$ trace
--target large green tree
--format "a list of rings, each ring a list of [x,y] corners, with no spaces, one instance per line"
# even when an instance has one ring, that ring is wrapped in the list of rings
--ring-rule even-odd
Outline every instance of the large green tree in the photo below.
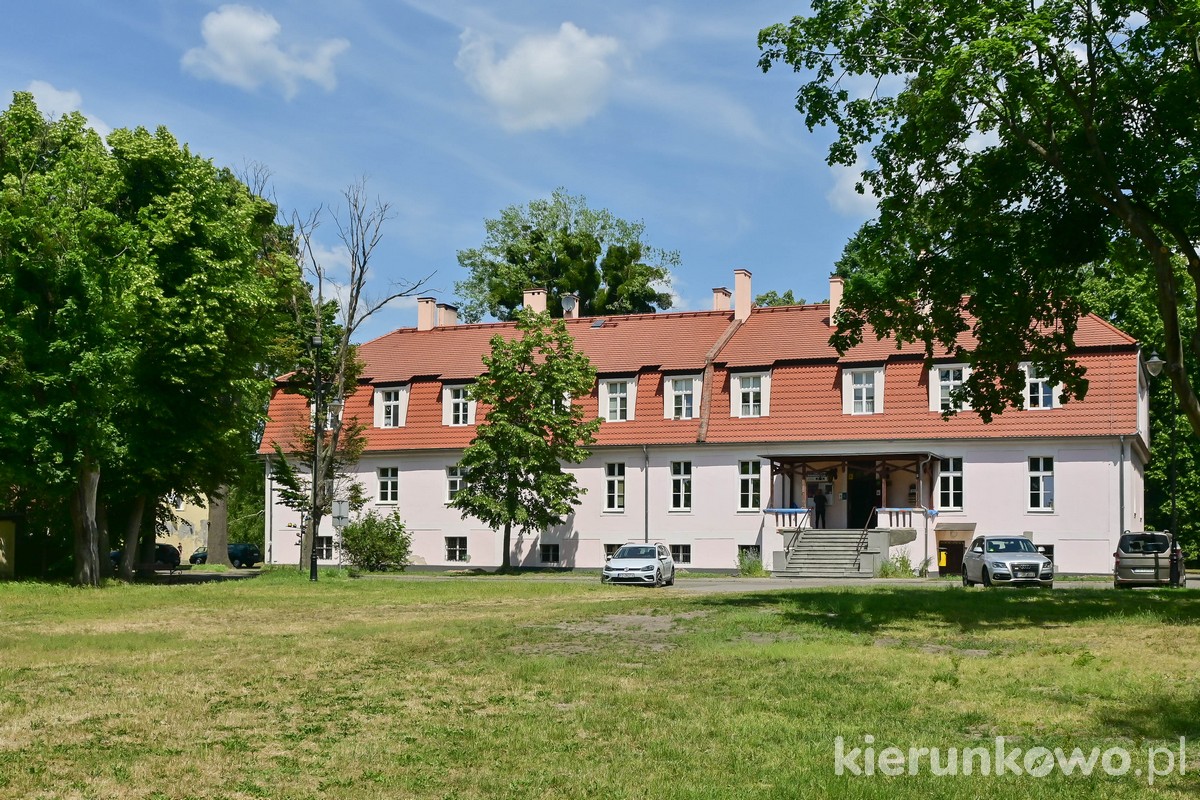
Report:
[[[234,476],[249,452],[270,385],[260,368],[298,273],[285,248],[264,247],[274,226],[274,208],[253,194],[229,172],[190,152],[165,130],[114,131],[106,146],[77,113],[55,121],[44,118],[28,94],[18,93],[0,117],[0,414],[0,478],[47,504],[68,504],[73,518],[75,582],[94,586],[107,566],[108,523],[119,516],[125,521],[126,573],[132,566],[140,532],[151,532],[164,495],[209,493]]]
[[[465,486],[449,504],[461,512],[503,532],[503,570],[511,568],[511,535],[514,528],[526,533],[541,532],[566,520],[583,491],[574,475],[564,470],[563,464],[578,464],[587,458],[601,420],[585,418],[581,405],[571,400],[592,392],[596,374],[586,356],[577,350],[564,322],[528,310],[517,313],[515,337],[510,339],[498,334],[491,339],[491,352],[483,357],[486,371],[471,388],[470,397],[487,408],[486,415],[459,464],[464,469]]]
[[[523,302],[523,291],[533,287],[547,288],[549,314],[562,317],[561,294],[576,293],[583,315],[637,313],[671,308],[671,271],[680,264],[679,253],[653,248],[644,241],[645,223],[624,221],[608,211],[589,209],[583,196],[571,196],[561,188],[554,191],[550,199],[533,200],[527,207],[511,206],[503,210],[499,218],[485,221],[486,239],[482,247],[458,251],[458,263],[470,272],[466,280],[456,283],[456,292],[464,299],[463,318],[473,323],[488,315],[503,320],[513,319]]]
[[[867,159],[860,188],[879,197],[879,216],[856,236],[839,268],[847,280],[835,343],[846,349],[868,332],[925,344],[929,356],[950,353],[975,366],[966,394],[984,418],[1020,402],[1025,377],[1016,364],[1026,360],[1077,398],[1087,391],[1083,370],[1068,356],[1082,305],[1079,299],[1085,268],[1121,246],[1140,249],[1163,329],[1162,343],[1171,381],[1193,429],[1200,431],[1200,408],[1183,351],[1200,352],[1200,342],[1179,311],[1182,297],[1194,305],[1200,269],[1200,112],[1200,9],[1193,3],[1059,0],[968,3],[916,0],[814,0],[811,13],[760,32],[761,67],[788,64],[804,75],[796,103],[810,128],[829,125],[836,130],[827,161],[852,167]],[[958,334],[970,329],[980,345],[970,353],[957,347]],[[1171,264],[1177,259],[1187,266],[1177,275]]]

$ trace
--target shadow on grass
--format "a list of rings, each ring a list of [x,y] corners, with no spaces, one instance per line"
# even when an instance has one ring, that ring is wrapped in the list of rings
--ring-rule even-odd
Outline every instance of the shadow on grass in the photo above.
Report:
[[[708,595],[696,601],[702,605],[730,608],[776,608],[787,622],[823,625],[833,630],[871,634],[896,623],[926,622],[968,633],[974,632],[1068,626],[1074,623],[1141,617],[1160,623],[1179,625],[1200,625],[1200,592],[1171,590],[1127,592],[1079,589],[1053,591],[1011,589],[977,590],[881,587],[866,591],[826,589],[730,595]]]

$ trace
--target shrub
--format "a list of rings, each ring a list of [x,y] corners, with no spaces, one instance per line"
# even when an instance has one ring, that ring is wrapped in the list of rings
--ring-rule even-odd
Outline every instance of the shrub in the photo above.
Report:
[[[346,561],[358,568],[367,571],[403,570],[408,563],[411,544],[411,538],[397,510],[386,517],[382,517],[373,511],[349,524],[342,530],[340,548]]]
[[[768,575],[767,571],[763,568],[759,549],[748,547],[739,551],[738,558],[738,571],[739,575],[749,577],[763,577]]]
[[[907,550],[902,550],[881,563],[878,576],[882,578],[916,578],[916,573]]]

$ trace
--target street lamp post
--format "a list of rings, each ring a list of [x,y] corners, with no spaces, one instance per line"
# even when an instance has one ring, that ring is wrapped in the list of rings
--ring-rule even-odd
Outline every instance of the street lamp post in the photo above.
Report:
[[[1182,565],[1177,555],[1177,531],[1176,470],[1178,399],[1172,386],[1171,392],[1174,399],[1172,408],[1170,468],[1169,474],[1171,507],[1170,516],[1170,580],[1172,585],[1178,585],[1180,581]],[[1146,362],[1146,366],[1151,376],[1156,377],[1160,375],[1166,363],[1156,352],[1152,352],[1151,356]]]
[[[320,462],[320,451],[323,434],[323,422],[321,405],[322,391],[319,360],[322,341],[320,334],[316,334],[311,339],[313,362],[314,396],[314,429],[313,460],[311,477],[312,487],[312,505],[310,517],[310,581],[318,581],[317,533],[319,500],[318,493]]]

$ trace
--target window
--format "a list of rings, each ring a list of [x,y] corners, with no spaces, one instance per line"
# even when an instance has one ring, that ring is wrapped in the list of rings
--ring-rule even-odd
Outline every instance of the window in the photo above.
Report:
[[[666,418],[680,420],[694,419],[699,402],[701,379],[695,376],[688,377],[665,378],[665,389],[664,394],[665,404],[664,413]]]
[[[770,375],[766,373],[737,375],[731,376],[731,416],[736,417],[748,418],[768,416]]]
[[[452,426],[465,426],[475,424],[476,402],[470,398],[469,387],[465,385],[445,385],[443,389],[443,425]]]
[[[607,463],[606,468],[606,488],[605,511],[623,511],[625,507],[625,463]]]
[[[467,537],[445,537],[446,559],[449,562],[464,562],[468,561],[467,545]]]
[[[761,489],[761,461],[739,461],[739,510],[748,511],[758,511],[760,507]]]
[[[405,425],[409,391],[407,386],[390,388],[376,389],[374,394],[375,400],[375,427],[386,428],[401,427]]]
[[[315,548],[317,560],[332,560],[333,556],[333,537],[326,535],[319,535],[315,537]]]
[[[605,544],[604,547],[606,558],[614,556],[617,551],[621,546],[620,544]]]
[[[458,492],[459,492],[465,487],[465,480],[462,468],[458,466],[450,466],[446,468],[447,482],[447,502],[452,501]]]
[[[1027,389],[1025,399],[1025,409],[1048,409],[1060,406],[1059,393],[1056,386],[1040,375],[1033,365],[1026,365],[1027,381]]]
[[[939,490],[939,510],[963,510],[963,461],[961,457],[951,457],[940,461]]]
[[[1054,505],[1054,459],[1050,457],[1030,457],[1028,461],[1029,465],[1029,510],[1052,510]]]
[[[613,380],[601,382],[603,396],[601,400],[605,420],[611,422],[633,420],[632,407],[633,382],[625,380]]]
[[[379,468],[378,473],[379,489],[378,502],[383,503],[398,503],[398,467],[391,468]]]
[[[678,564],[691,564],[691,544],[673,544],[669,546],[671,555],[673,561]]]
[[[969,404],[953,399],[953,392],[961,387],[970,373],[969,367],[956,365],[950,366],[934,367],[931,371],[931,401],[930,410],[941,412],[955,410],[970,409]]]
[[[843,413],[858,415],[883,413],[883,387],[884,371],[881,367],[868,369],[847,369],[843,371]]]
[[[540,558],[542,563],[559,563],[559,546],[556,542],[555,544],[540,544]]]
[[[692,503],[692,462],[684,461],[682,462],[671,462],[672,485],[671,510],[678,511],[690,511]]]

